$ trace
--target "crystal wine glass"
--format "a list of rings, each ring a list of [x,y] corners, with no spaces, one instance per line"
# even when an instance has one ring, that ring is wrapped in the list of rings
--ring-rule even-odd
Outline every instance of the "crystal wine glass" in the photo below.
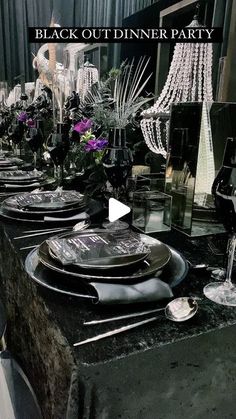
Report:
[[[115,199],[119,199],[121,191],[124,186],[132,168],[133,160],[132,154],[130,150],[126,144],[126,134],[125,129],[119,129],[117,128],[110,131],[109,140],[111,146],[106,149],[103,159],[103,166],[106,173],[108,179],[113,188],[113,195]],[[116,221],[110,223],[106,222],[102,225],[107,229],[112,230],[121,230],[129,228],[128,224],[120,221]]]
[[[17,157],[17,145],[20,145],[23,138],[25,129],[24,124],[22,121],[15,120],[10,126],[8,129],[8,134],[10,139],[15,146],[15,154]],[[21,152],[21,149],[20,150]]]
[[[69,129],[66,124],[58,123],[57,126],[56,133],[52,133],[49,138],[47,148],[50,154],[50,156],[54,164],[54,174],[57,181],[58,185],[62,185],[63,181],[63,164],[69,149],[69,135],[68,133]]]
[[[37,120],[39,121],[35,121],[35,126],[29,128],[27,133],[26,136],[26,140],[33,153],[34,159],[34,170],[37,170],[36,165],[37,167],[37,151],[39,150],[43,143],[43,134],[40,126],[41,121]]]
[[[226,277],[224,282],[212,282],[204,287],[204,293],[206,297],[215,302],[222,305],[232,306],[236,306],[236,285],[232,281],[232,273],[236,241],[236,138],[228,138],[227,140],[222,168],[220,170],[215,180],[212,188],[215,199],[215,203],[217,212],[224,225],[225,229],[229,232],[230,236],[227,249],[228,257],[226,272]]]

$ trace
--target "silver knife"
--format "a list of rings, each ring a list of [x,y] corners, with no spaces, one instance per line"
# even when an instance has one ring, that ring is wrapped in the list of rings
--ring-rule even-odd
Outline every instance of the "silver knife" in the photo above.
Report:
[[[32,234],[25,235],[21,236],[14,237],[13,240],[17,240],[27,238],[34,237],[42,235],[46,235],[54,232],[58,232],[65,231],[65,228],[60,228],[62,229],[56,229],[56,230],[54,229],[46,231],[36,233]]]
[[[121,327],[117,329],[100,334],[91,338],[89,338],[83,341],[78,342],[73,344],[74,347],[79,346],[92,342],[100,340],[117,334],[122,333],[137,327],[154,321],[158,319],[160,317],[158,316],[157,316],[138,322],[125,326]]]
[[[166,308],[165,307],[163,308],[154,309],[140,312],[131,313],[131,314],[122,315],[115,317],[107,318],[98,320],[94,320],[82,323],[84,324],[82,325],[94,325],[104,323],[121,320],[130,318],[137,317],[153,313],[157,312],[162,311]]]
[[[35,233],[46,232],[54,230],[57,231],[55,230],[59,230],[63,227],[54,227],[56,228],[51,227],[51,228],[42,229],[34,230],[25,230],[21,232],[27,234]],[[63,229],[72,229],[72,227],[66,227]]]
[[[20,251],[25,250],[36,248],[40,246],[38,245],[30,245],[32,246],[23,247],[18,250],[22,250]]]

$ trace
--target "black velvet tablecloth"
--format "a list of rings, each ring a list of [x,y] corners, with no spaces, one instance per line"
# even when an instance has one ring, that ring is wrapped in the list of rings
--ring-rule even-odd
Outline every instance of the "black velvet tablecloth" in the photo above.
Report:
[[[57,294],[36,285],[25,272],[23,264],[28,251],[19,251],[20,247],[38,243],[46,237],[15,241],[12,237],[21,235],[26,226],[6,223],[1,223],[0,259],[1,267],[1,294],[7,309],[8,321],[8,346],[25,371],[35,391],[46,419],[119,419],[174,419],[192,418],[207,419],[216,418],[223,419],[235,417],[236,369],[236,309],[216,305],[204,299],[200,304],[199,313],[186,323],[172,323],[164,318],[162,313],[157,321],[126,333],[80,347],[73,347],[73,343],[113,328],[136,321],[136,319],[90,327],[83,326],[83,321],[128,312],[128,308],[104,307],[93,305],[86,301]],[[175,232],[156,236],[181,251],[193,263],[206,263],[222,265],[221,257],[214,256],[208,247],[206,238],[194,240]],[[209,273],[202,271],[190,271],[184,282],[174,289],[174,295],[193,295],[202,296],[202,288],[210,279]]]

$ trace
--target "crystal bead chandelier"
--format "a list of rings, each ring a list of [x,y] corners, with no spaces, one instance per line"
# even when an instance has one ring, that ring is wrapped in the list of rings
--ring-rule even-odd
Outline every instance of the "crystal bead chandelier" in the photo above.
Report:
[[[147,145],[152,152],[166,156],[167,151],[169,122],[170,108],[172,103],[187,102],[200,102],[204,101],[209,102],[213,102],[212,83],[212,44],[208,43],[178,43],[175,47],[173,56],[166,82],[162,91],[158,99],[154,105],[142,113],[143,118],[141,122],[141,126],[144,138]],[[197,16],[194,16],[193,21],[186,27],[202,27],[198,21]]]
[[[91,87],[94,83],[98,82],[99,79],[98,70],[94,65],[87,60],[82,67],[78,70],[77,81],[76,91],[78,92],[81,99],[83,100],[86,94]]]

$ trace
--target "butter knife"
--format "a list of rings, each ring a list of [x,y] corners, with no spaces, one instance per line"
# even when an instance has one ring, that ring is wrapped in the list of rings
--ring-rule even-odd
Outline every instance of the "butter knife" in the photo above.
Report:
[[[165,307],[164,308],[160,308],[149,310],[122,315],[116,317],[112,317],[103,319],[88,321],[89,322],[85,322],[82,324],[86,326],[90,325],[93,325],[105,323],[109,322],[122,320],[135,317],[139,317],[145,315],[155,313],[161,311],[163,311]]]
[[[78,342],[73,344],[74,347],[79,346],[81,346],[88,343],[97,341],[108,337],[122,333],[135,328],[154,321],[158,319],[160,317],[158,316],[147,319],[125,326],[100,334],[91,338],[89,338],[83,341]]]

